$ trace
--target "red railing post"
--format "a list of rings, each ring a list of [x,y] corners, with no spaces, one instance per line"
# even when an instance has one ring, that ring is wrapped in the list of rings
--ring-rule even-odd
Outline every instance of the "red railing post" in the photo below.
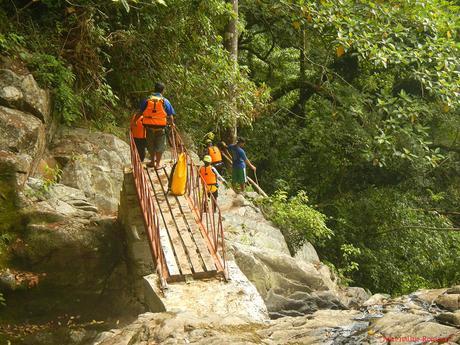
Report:
[[[161,246],[158,216],[155,209],[152,196],[151,187],[148,181],[137,150],[132,133],[130,131],[130,148],[133,178],[142,215],[149,242],[149,245],[152,255],[160,280],[162,288],[168,286],[166,282],[169,275],[167,269],[163,252]]]

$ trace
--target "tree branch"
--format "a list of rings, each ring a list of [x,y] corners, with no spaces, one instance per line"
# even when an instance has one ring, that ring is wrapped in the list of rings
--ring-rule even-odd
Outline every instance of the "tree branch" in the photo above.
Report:
[[[295,79],[288,82],[282,86],[278,88],[273,90],[271,95],[273,100],[277,100],[285,95],[290,92],[298,89],[303,88],[309,91],[308,98],[314,94],[318,94],[335,104],[340,104],[335,97],[331,95],[326,93],[324,89],[320,85],[314,84],[308,81]]]
[[[449,228],[441,228],[435,227],[421,226],[415,225],[413,226],[403,226],[399,228],[395,228],[385,231],[379,232],[374,234],[374,238],[384,234],[401,231],[404,229],[420,229],[434,231],[449,231],[460,232],[460,228],[455,227]]]
[[[261,54],[257,51],[252,48],[251,47],[242,45],[243,46],[239,46],[240,51],[241,50],[244,50],[252,54],[258,58],[260,60],[268,64],[270,64],[267,60],[268,56],[265,56]]]

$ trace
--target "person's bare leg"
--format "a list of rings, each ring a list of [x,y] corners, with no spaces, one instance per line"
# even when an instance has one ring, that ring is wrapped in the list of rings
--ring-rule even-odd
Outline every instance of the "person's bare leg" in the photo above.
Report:
[[[158,169],[162,166],[161,165],[162,152],[155,152],[155,168]]]
[[[147,144],[146,143],[148,154],[149,152],[150,158],[150,162],[146,163],[147,167],[154,167],[155,165],[154,160],[155,162],[155,157],[153,149],[154,149],[154,135],[151,129],[149,128],[147,128],[146,136],[146,140]]]

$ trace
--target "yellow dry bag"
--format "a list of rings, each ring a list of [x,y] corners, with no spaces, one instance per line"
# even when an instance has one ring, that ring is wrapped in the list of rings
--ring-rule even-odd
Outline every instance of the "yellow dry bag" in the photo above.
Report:
[[[175,165],[171,178],[171,193],[174,195],[183,195],[185,194],[187,178],[187,164],[186,157],[185,153],[180,153],[177,163]]]

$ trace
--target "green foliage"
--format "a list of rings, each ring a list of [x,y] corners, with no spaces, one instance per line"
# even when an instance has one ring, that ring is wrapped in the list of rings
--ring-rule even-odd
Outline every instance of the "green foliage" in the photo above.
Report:
[[[33,187],[27,186],[24,191],[25,195],[31,198],[45,199],[49,196],[50,188],[59,182],[62,174],[62,170],[59,165],[52,167],[46,165],[44,169],[44,176],[40,179],[40,183],[39,183]]]
[[[44,192],[48,192],[51,186],[55,185],[60,179],[62,174],[62,170],[59,166],[58,163],[54,168],[47,165],[45,167],[45,176],[47,176],[44,180],[43,186]]]
[[[30,52],[22,56],[42,84],[53,89],[56,97],[56,113],[60,115],[63,122],[69,124],[87,124],[92,122],[93,127],[118,133],[117,126],[127,127],[128,118],[141,99],[151,94],[155,81],[161,80],[167,85],[165,96],[170,99],[178,115],[177,120],[182,129],[197,137],[210,130],[216,131],[235,122],[246,126],[258,115],[268,96],[264,86],[257,87],[247,77],[247,70],[243,67],[237,69],[223,46],[222,32],[233,12],[225,2],[217,0],[195,2],[180,0],[163,1],[159,0],[145,1],[128,0],[103,2],[92,0],[80,0],[74,3],[57,0],[49,0],[31,4],[22,11],[18,21],[8,22],[11,33],[19,34],[25,39],[21,42],[21,49]],[[17,13],[10,2],[0,5],[0,13],[9,19]],[[3,41],[1,36],[0,45],[12,45]]]
[[[0,33],[0,53],[3,54],[8,55],[15,51],[17,48],[23,45],[25,40],[24,37],[15,33],[10,33],[4,34]]]
[[[458,263],[458,232],[452,230],[460,227],[460,218],[456,213],[460,201],[458,180],[460,157],[459,133],[460,83],[458,64],[459,6],[451,1],[418,1],[408,0],[397,2],[336,0],[308,1],[271,1],[255,2],[241,0],[240,4],[241,16],[245,23],[240,46],[240,63],[246,65],[253,80],[270,88],[272,99],[269,109],[243,135],[250,138],[247,150],[256,163],[264,190],[273,191],[286,184],[288,195],[293,196],[300,190],[305,191],[318,209],[327,216],[327,226],[334,231],[334,236],[318,244],[321,258],[333,264],[344,280],[373,290],[394,293],[408,292],[420,287],[438,287],[458,283],[460,278],[454,268]]]
[[[65,65],[63,61],[52,55],[41,53],[29,54],[23,53],[22,57],[27,63],[37,81],[44,86],[53,90],[54,96],[55,107],[54,111],[65,123],[69,125],[77,120],[81,115],[79,110],[80,98],[74,92],[73,87],[75,80],[75,76],[69,68]]]
[[[308,205],[308,198],[305,192],[301,191],[289,199],[286,192],[282,191],[277,191],[274,195],[269,198],[261,200],[265,212],[272,221],[281,228],[292,253],[294,253],[302,246],[305,241],[309,241],[315,244],[321,243],[326,239],[331,238],[332,232],[325,224],[326,217],[321,213],[317,211]]]
[[[436,212],[427,211],[428,196],[424,198],[414,194],[400,191],[394,188],[372,188],[361,193],[345,195],[335,202],[333,215],[328,225],[334,229],[335,237],[319,249],[319,253],[327,260],[333,262],[339,270],[359,285],[367,286],[373,291],[391,291],[395,293],[407,293],[421,287],[429,288],[439,286],[445,286],[455,283],[460,277],[458,273],[452,274],[460,263],[457,253],[460,249],[460,233],[451,230],[453,224],[448,218]],[[343,250],[346,243],[351,243],[360,251]],[[349,269],[352,258],[359,270]]]
[[[9,252],[8,248],[10,244],[14,242],[18,235],[19,229],[22,224],[22,216],[19,210],[19,203],[16,188],[17,185],[14,167],[4,162],[0,164],[0,270],[6,266],[9,260]],[[2,294],[0,292],[0,306],[5,305],[5,300]]]

